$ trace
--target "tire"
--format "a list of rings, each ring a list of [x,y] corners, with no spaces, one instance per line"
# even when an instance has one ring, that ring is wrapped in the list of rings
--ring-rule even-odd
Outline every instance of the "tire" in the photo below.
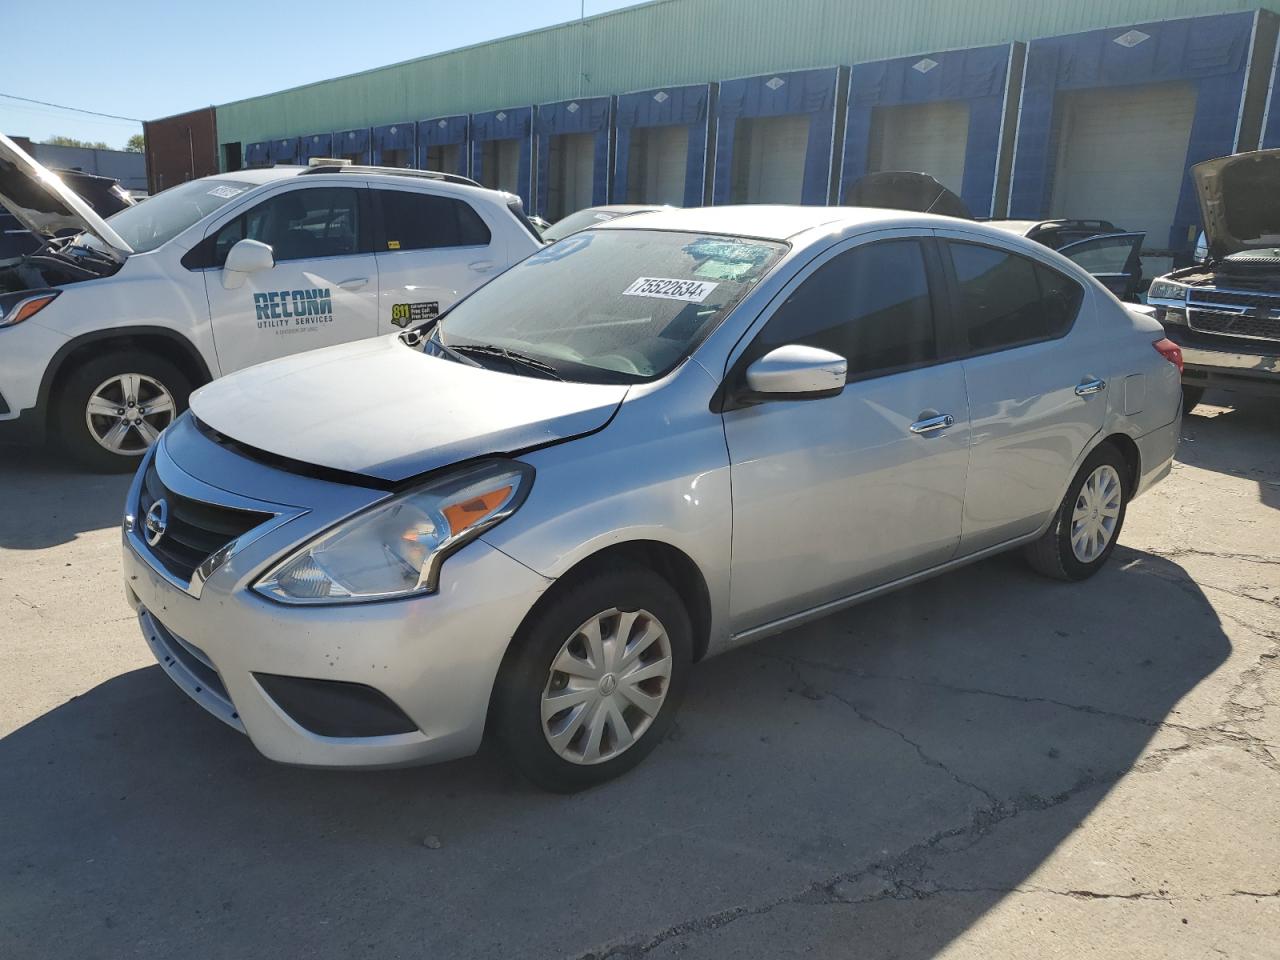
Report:
[[[192,386],[187,376],[168,360],[153,354],[121,351],[113,351],[79,364],[59,384],[54,401],[55,440],[66,454],[87,468],[99,472],[124,472],[136,469],[151,440],[186,408]],[[100,442],[94,430],[110,442],[113,428],[123,431],[114,450]],[[100,409],[107,404],[105,413],[89,413],[91,400]],[[113,412],[110,403],[118,403]]]
[[[1104,442],[1089,455],[1074,478],[1047,531],[1024,550],[1029,565],[1043,575],[1060,580],[1079,581],[1089,578],[1100,570],[1112,553],[1121,533],[1129,499],[1132,495],[1129,467],[1119,450],[1111,442]],[[1099,480],[1112,480],[1117,488],[1113,520],[1104,545],[1095,553],[1090,553],[1098,538],[1086,536],[1084,549],[1079,552],[1073,547],[1072,536],[1075,525],[1073,518],[1078,507],[1085,505],[1092,497],[1094,505],[1099,507],[1097,524],[1105,524],[1107,509],[1111,507],[1110,487],[1103,483],[1086,491],[1086,484],[1096,473]],[[1089,526],[1095,515],[1091,510],[1083,523]]]
[[[1204,387],[1186,386],[1184,384],[1182,391],[1182,410],[1184,416],[1188,415],[1199,404],[1203,397],[1205,391]]]
[[[532,782],[549,791],[567,793],[589,788],[625,773],[642,761],[663,740],[682,701],[692,661],[692,634],[689,616],[678,594],[665,579],[647,568],[629,565],[595,573],[564,586],[523,624],[506,656],[495,686],[492,715],[496,737],[516,767]],[[645,643],[632,651],[633,660],[621,668],[613,668],[617,634],[630,622],[631,643]],[[584,655],[592,648],[587,638],[592,622],[600,625],[601,644],[595,649],[608,669],[596,669]],[[638,688],[626,683],[624,678],[640,669],[659,675],[665,658],[669,658],[668,677],[654,676]],[[550,715],[544,726],[544,698],[553,696],[582,701]],[[638,694],[662,697],[652,717],[629,698]],[[591,747],[597,713],[601,715],[594,759]],[[577,674],[553,670],[552,664],[569,665]],[[560,749],[552,747],[551,735],[561,737]],[[618,723],[626,724],[627,733],[619,736]],[[624,738],[633,732],[634,739],[627,746]]]

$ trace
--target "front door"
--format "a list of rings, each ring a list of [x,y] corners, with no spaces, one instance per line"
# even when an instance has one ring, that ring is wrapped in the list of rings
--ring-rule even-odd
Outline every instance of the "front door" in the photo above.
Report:
[[[213,332],[222,374],[285,355],[377,335],[378,272],[360,198],[363,191],[350,187],[295,187],[268,198],[217,229],[213,245],[214,268],[204,271]],[[247,237],[271,245],[276,262],[273,268],[249,275],[229,275],[221,267],[234,243]]]
[[[1141,250],[1146,235],[1142,233],[1120,233],[1097,236],[1067,244],[1059,248],[1058,252],[1089,272],[1121,300],[1136,300],[1142,277]]]
[[[803,273],[729,374],[739,377],[745,364],[779,346],[795,343],[821,347],[847,358],[849,379],[841,395],[825,399],[769,402],[726,411],[724,421],[731,466],[733,510],[731,606],[733,630],[738,633],[948,561],[959,544],[970,431],[964,377],[959,361],[941,362],[929,275],[939,276],[935,255],[917,238],[894,238],[837,247]]]

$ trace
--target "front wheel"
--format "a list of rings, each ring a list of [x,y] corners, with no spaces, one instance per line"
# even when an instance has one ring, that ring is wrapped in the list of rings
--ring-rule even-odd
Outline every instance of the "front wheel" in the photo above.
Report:
[[[172,363],[156,355],[122,351],[108,353],[79,365],[60,385],[55,402],[56,438],[66,453],[90,469],[105,472],[121,472],[135,470],[143,454],[185,408],[192,388],[188,378]]]
[[[568,586],[524,625],[501,669],[495,690],[494,711],[496,733],[512,760],[531,781],[553,792],[573,792],[610,780],[635,767],[663,738],[682,699],[692,659],[690,619],[677,592],[661,576],[645,568],[628,567],[596,574]]]
[[[1056,579],[1079,581],[1094,575],[1105,563],[1114,549],[1122,528],[1131,491],[1125,478],[1129,475],[1128,466],[1117,448],[1109,442],[1102,444],[1089,455],[1073,480],[1048,530],[1026,549],[1027,560],[1036,571]]]

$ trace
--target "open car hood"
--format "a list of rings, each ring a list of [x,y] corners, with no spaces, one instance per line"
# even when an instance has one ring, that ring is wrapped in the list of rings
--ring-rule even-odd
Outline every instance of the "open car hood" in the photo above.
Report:
[[[972,220],[972,214],[961,198],[928,174],[904,171],[884,171],[864,176],[854,183],[846,197],[848,205],[929,213]]]
[[[191,395],[191,411],[204,424],[233,441],[277,457],[394,483],[458,462],[487,455],[508,454],[591,433],[607,424],[628,392],[626,385],[578,384],[497,372],[427,355],[393,337],[381,337],[299,354],[252,367],[212,382]]]
[[[121,262],[134,251],[95,211],[92,207],[51,172],[38,163],[6,136],[0,133],[0,203],[26,227],[39,237],[47,240],[76,233],[86,232],[94,236],[103,244],[108,255]]]
[[[1280,148],[1238,154],[1198,163],[1191,168],[1199,199],[1210,258],[1217,260],[1245,251],[1280,248]]]

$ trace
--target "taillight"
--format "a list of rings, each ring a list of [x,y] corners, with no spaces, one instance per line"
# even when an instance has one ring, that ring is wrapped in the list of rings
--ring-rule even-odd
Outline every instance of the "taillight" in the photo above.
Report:
[[[1180,375],[1183,373],[1184,363],[1182,351],[1179,345],[1167,338],[1163,338],[1153,343],[1154,348],[1167,360],[1176,367]]]

